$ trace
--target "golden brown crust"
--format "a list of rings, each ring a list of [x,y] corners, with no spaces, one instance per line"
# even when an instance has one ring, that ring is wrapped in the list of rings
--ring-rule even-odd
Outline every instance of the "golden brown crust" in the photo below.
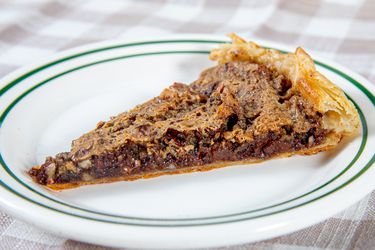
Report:
[[[324,128],[336,134],[328,142],[333,143],[334,145],[338,143],[342,136],[346,136],[355,134],[360,126],[360,120],[356,109],[351,101],[345,96],[344,92],[316,70],[314,63],[310,56],[300,47],[293,53],[284,54],[276,50],[263,48],[252,42],[247,42],[241,38],[234,34],[229,34],[232,40],[232,44],[223,44],[220,48],[212,50],[210,57],[212,60],[216,60],[220,63],[224,63],[232,61],[247,61],[259,63],[288,77],[293,84],[289,94],[298,91],[308,100],[313,104],[317,111],[321,112],[323,115]]]

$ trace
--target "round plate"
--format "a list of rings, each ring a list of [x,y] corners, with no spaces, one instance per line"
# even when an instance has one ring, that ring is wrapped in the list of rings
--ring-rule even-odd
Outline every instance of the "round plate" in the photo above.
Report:
[[[1,81],[0,182],[0,202],[7,212],[36,226],[73,239],[110,246],[143,248],[210,247],[242,243],[265,239],[298,230],[323,220],[354,203],[374,189],[375,169],[371,167],[374,160],[374,136],[375,120],[373,86],[362,77],[339,65],[315,58],[318,69],[331,80],[342,88],[355,104],[360,114],[362,125],[361,133],[356,137],[347,139],[334,150],[312,156],[296,156],[289,158],[272,160],[257,164],[230,167],[207,172],[168,176],[145,180],[88,186],[61,192],[52,192],[34,183],[26,173],[30,167],[42,163],[46,156],[69,150],[70,142],[85,132],[93,129],[98,121],[106,119],[159,94],[163,89],[174,82],[189,83],[196,79],[202,70],[215,64],[208,59],[209,50],[228,40],[221,37],[203,36],[175,37],[135,41],[112,41],[85,46],[64,52],[10,74]],[[261,41],[261,45],[285,51],[292,50],[279,44]]]

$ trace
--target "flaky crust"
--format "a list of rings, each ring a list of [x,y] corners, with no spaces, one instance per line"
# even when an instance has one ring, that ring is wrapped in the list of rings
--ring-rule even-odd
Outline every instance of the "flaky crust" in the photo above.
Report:
[[[232,44],[223,44],[220,48],[212,50],[210,55],[210,59],[218,61],[220,63],[224,63],[232,61],[248,61],[262,64],[286,76],[292,82],[292,87],[289,91],[289,95],[297,91],[301,93],[306,99],[312,103],[316,110],[323,114],[323,124],[324,128],[331,132],[325,144],[326,146],[330,145],[334,146],[340,141],[343,136],[349,136],[357,133],[360,123],[358,113],[352,102],[346,97],[343,91],[319,72],[317,70],[312,59],[302,48],[298,47],[294,53],[282,53],[276,50],[263,48],[253,42],[248,42],[234,34],[229,34],[232,40]]]

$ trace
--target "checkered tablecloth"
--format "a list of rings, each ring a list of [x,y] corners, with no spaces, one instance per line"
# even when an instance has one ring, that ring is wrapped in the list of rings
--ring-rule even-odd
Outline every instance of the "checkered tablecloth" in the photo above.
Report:
[[[180,33],[200,33],[224,35],[230,32],[235,32],[248,38],[268,39],[294,46],[301,46],[312,52],[341,63],[363,75],[371,81],[375,83],[375,0],[333,0],[319,1],[269,0],[247,1],[233,0],[221,1],[155,0],[151,1],[97,0],[54,1],[40,0],[0,0],[0,78],[16,69],[37,59],[68,48],[92,42],[115,38],[131,38]],[[341,213],[321,223],[295,233],[261,242],[232,247],[228,249],[375,249],[375,191],[355,205]],[[103,249],[100,247],[61,238],[39,230],[0,211],[0,249]]]

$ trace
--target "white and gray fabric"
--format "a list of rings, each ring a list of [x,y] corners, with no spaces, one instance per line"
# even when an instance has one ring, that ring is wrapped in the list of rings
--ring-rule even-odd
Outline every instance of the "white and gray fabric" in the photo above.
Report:
[[[375,0],[302,0],[298,1],[280,0],[256,0],[252,1],[230,0],[195,1],[183,0],[136,0],[132,1],[118,0],[78,0],[72,1],[24,0],[0,0],[0,77],[24,65],[62,50],[84,44],[115,38],[131,39],[181,33],[199,33],[223,35],[231,32],[235,32],[249,39],[266,39],[284,43],[293,47],[300,46],[315,55],[320,55],[338,62],[363,75],[371,81],[375,83]],[[341,213],[319,224],[291,234],[265,241],[223,248],[224,249],[375,249],[375,191],[355,205]],[[52,235],[11,217],[0,209],[0,249],[107,249],[103,247],[78,242]]]

